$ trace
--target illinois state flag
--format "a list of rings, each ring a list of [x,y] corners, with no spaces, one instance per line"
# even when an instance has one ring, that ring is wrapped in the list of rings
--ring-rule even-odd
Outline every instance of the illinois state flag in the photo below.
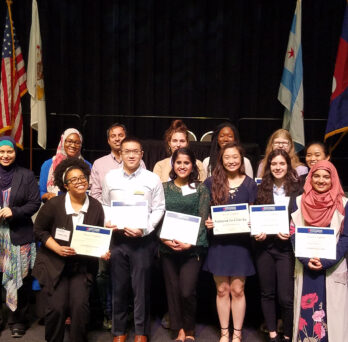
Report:
[[[32,0],[32,20],[30,33],[30,37],[28,58],[27,81],[27,85],[29,93],[31,96],[31,127],[38,132],[38,143],[42,148],[46,148],[47,133],[46,114],[46,108],[44,88],[43,68],[42,57],[42,46],[40,30],[38,9],[36,0]]]
[[[295,144],[295,147],[297,151],[301,150],[304,146],[305,142],[304,135],[303,106],[303,76],[302,57],[301,34],[301,0],[297,0],[295,12],[292,23],[284,65],[283,73],[278,95],[278,100],[282,103],[285,108],[283,123],[283,128],[289,131]]]
[[[342,32],[339,44],[333,80],[332,92],[329,112],[325,135],[325,141],[330,137],[339,134],[336,141],[331,150],[333,150],[347,133],[348,131],[348,4],[347,4],[344,17]]]
[[[23,148],[23,125],[21,101],[21,97],[27,92],[25,67],[22,53],[19,44],[15,37],[15,29],[13,25],[10,4],[8,1],[2,48],[0,94],[0,134],[4,134],[11,135],[15,140],[18,147]]]

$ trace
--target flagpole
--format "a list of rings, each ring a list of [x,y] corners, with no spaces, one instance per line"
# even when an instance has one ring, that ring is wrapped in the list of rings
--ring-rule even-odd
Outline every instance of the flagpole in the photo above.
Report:
[[[32,159],[33,155],[32,157],[33,152],[32,148],[33,144],[33,137],[32,128],[30,124],[30,170],[32,170],[33,158]]]

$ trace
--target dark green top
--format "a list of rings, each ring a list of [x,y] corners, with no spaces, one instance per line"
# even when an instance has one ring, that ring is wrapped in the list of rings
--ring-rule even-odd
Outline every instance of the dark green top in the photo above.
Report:
[[[196,245],[183,252],[176,252],[162,243],[160,245],[160,253],[186,253],[190,255],[198,255],[202,253],[205,253],[208,246],[207,234],[206,232],[205,221],[208,217],[210,209],[210,200],[209,191],[203,183],[198,184],[196,192],[183,197],[181,188],[175,185],[173,181],[163,183],[166,210],[177,212],[190,215],[199,216],[201,217],[200,227]]]

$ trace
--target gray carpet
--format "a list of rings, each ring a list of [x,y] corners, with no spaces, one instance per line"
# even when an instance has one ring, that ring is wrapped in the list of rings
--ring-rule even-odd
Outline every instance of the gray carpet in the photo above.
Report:
[[[9,329],[5,329],[2,333],[0,338],[1,342],[13,342],[16,340],[22,342],[40,342],[44,341],[44,326],[39,325],[37,321],[32,324],[32,326],[27,331],[25,336],[20,339],[15,339],[11,338],[10,331]],[[219,342],[218,328],[209,325],[197,324],[196,329],[196,342]],[[152,325],[151,330],[152,334],[150,342],[171,342],[170,336],[168,330],[162,328],[160,324],[160,319],[152,320]],[[253,328],[248,327],[244,327],[243,332],[243,342],[262,342],[266,341],[265,336]],[[89,333],[89,342],[112,342],[112,336],[109,332],[101,330],[94,330]],[[134,333],[130,332],[127,342],[134,342]],[[64,342],[74,342],[69,340],[69,333],[66,331]]]

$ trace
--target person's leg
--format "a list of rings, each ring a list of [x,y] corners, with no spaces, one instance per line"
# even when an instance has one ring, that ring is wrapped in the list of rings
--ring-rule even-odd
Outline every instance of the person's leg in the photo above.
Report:
[[[230,282],[229,277],[223,276],[214,276],[214,280],[216,285],[217,293],[216,302],[220,325],[221,331],[221,335],[220,342],[229,342],[229,324],[231,308],[230,287]]]
[[[234,330],[232,340],[237,339],[241,340],[242,333],[242,329],[245,315],[246,307],[246,302],[244,290],[246,277],[231,277],[230,280],[231,302],[231,308],[233,323]]]
[[[170,327],[174,332],[174,333],[178,332],[178,337],[176,338],[184,341],[185,337],[183,330],[181,331],[183,327],[183,318],[181,308],[181,303],[179,283],[179,277],[180,263],[179,258],[177,258],[173,255],[166,255],[161,255],[161,260],[166,290],[166,294],[167,298],[170,321]]]
[[[145,237],[137,244],[132,245],[132,251],[129,252],[130,256],[130,266],[131,280],[134,298],[134,315],[135,335],[144,335],[148,336],[150,333],[150,297],[151,275],[151,268],[154,256],[154,244],[152,238],[150,237]]]
[[[261,304],[263,313],[268,330],[271,338],[275,338],[277,334],[276,327],[276,303],[275,299],[276,293],[276,274],[275,261],[269,251],[263,250],[257,250],[256,259],[256,264],[258,272],[259,279],[261,292]]]
[[[112,312],[111,293],[111,287],[110,266],[110,262],[99,258],[99,266],[97,275],[96,280],[97,287],[98,289],[99,299],[102,305],[103,309],[103,317],[104,323],[103,321],[104,328],[109,328],[109,322],[111,319]]]
[[[197,303],[196,292],[197,283],[200,269],[202,264],[202,259],[200,259],[196,256],[186,258],[181,267],[180,274],[180,284],[181,300],[182,314],[183,326],[186,337],[194,338],[195,330],[195,323]]]
[[[30,302],[29,304],[30,295],[31,291],[32,277],[28,275],[25,279],[24,277],[22,286],[18,289],[17,294],[17,308],[14,312],[8,309],[8,324],[12,331],[14,329],[18,329],[24,333],[28,327],[28,316],[29,308]]]
[[[277,282],[278,296],[278,301],[281,308],[283,323],[284,337],[286,340],[290,340],[292,336],[293,318],[293,306],[294,284],[294,257],[292,251],[286,252],[281,252],[280,250],[276,257]]]
[[[130,273],[129,258],[127,254],[127,250],[124,243],[121,245],[114,246],[114,247],[111,251],[111,262],[110,266],[112,282],[112,334],[115,336],[122,335],[126,334],[128,314],[129,299],[128,295],[129,291],[130,277]]]
[[[71,317],[70,336],[70,340],[76,342],[83,342],[87,341],[87,329],[89,321],[89,297],[92,284],[92,275],[87,276],[86,274],[78,273],[70,276],[69,279],[69,309]]]
[[[45,291],[45,297],[47,301],[45,320],[45,337],[46,341],[51,342],[61,342],[64,340],[65,322],[66,317],[68,309],[69,290],[68,279],[65,275],[62,275],[60,280],[56,287],[52,293],[48,293],[44,287],[42,290]]]

